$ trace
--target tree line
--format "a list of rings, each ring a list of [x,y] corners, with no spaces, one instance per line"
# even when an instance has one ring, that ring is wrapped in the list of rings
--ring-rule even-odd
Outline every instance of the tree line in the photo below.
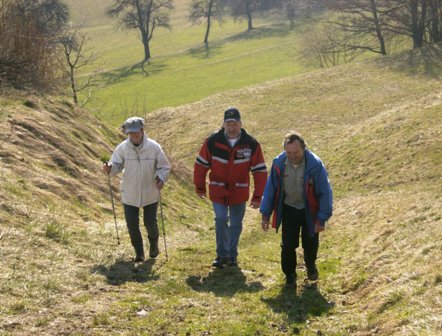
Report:
[[[372,52],[384,55],[388,54],[388,43],[395,41],[410,40],[412,48],[419,48],[427,44],[436,43],[442,41],[442,0],[225,0],[191,0],[187,10],[188,20],[193,24],[204,24],[205,28],[202,42],[208,46],[210,31],[214,20],[222,24],[226,16],[246,22],[246,31],[252,31],[255,16],[266,13],[289,21],[291,29],[299,21],[314,22],[313,28],[306,31],[303,44],[304,56],[320,66],[334,65],[350,60],[364,52]],[[80,68],[91,63],[94,58],[93,53],[86,50],[87,37],[77,28],[70,25],[68,8],[62,0],[0,0],[0,83],[5,82],[13,83],[17,87],[28,86],[40,89],[49,89],[54,86],[61,69],[64,75],[69,81],[74,103],[78,103],[77,93],[93,85],[90,78],[81,83],[77,81],[76,72]],[[150,43],[158,27],[171,28],[170,15],[174,7],[174,0],[114,0],[105,14],[114,19],[118,28],[138,31],[141,37],[144,53],[142,64],[147,63],[152,57]]]
[[[389,53],[387,44],[393,45],[398,42],[410,43],[412,48],[420,48],[426,45],[442,41],[442,0],[326,0],[325,4],[328,15],[321,20],[321,24],[305,36],[305,55],[314,59],[318,65],[323,66],[335,65],[353,58],[364,52],[371,52],[385,55]]]
[[[209,43],[209,37],[212,21],[215,20],[222,23],[225,16],[230,16],[237,20],[245,19],[247,23],[247,31],[253,30],[253,17],[258,13],[273,12],[282,14],[284,13],[292,25],[296,16],[295,10],[301,12],[307,9],[312,10],[323,7],[324,0],[207,0],[192,0],[188,9],[188,18],[191,23],[196,24],[205,23],[206,27],[203,41],[204,45]],[[150,45],[149,43],[157,27],[170,28],[169,12],[174,9],[174,0],[114,0],[112,5],[107,12],[107,15],[117,20],[117,27],[128,30],[139,30],[144,48],[144,57],[143,62],[148,62],[151,56]]]

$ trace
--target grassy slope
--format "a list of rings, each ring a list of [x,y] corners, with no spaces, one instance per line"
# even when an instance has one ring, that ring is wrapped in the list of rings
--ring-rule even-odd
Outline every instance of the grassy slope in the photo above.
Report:
[[[310,304],[304,290],[296,297],[278,293],[271,282],[280,283],[278,260],[278,239],[273,237],[269,242],[256,228],[258,220],[252,216],[243,241],[244,270],[255,269],[260,260],[267,260],[263,279],[246,272],[250,284],[259,279],[266,289],[261,292],[261,302],[267,302],[275,315],[263,312],[267,325],[293,327],[307,334],[317,329],[330,334],[360,333],[403,334],[420,333],[434,335],[441,332],[440,303],[437,298],[441,293],[441,248],[437,243],[441,237],[441,149],[442,93],[440,87],[440,49],[368,62],[319,71],[255,87],[214,96],[197,103],[174,109],[161,110],[149,117],[148,122],[162,131],[154,134],[178,160],[191,168],[193,157],[187,153],[196,152],[203,138],[220,123],[223,108],[233,103],[243,111],[245,127],[261,140],[268,162],[280,149],[281,138],[287,130],[295,128],[305,134],[314,151],[324,159],[329,169],[336,197],[335,214],[328,230],[324,235],[320,266],[323,281],[314,305]],[[252,320],[257,324],[264,322],[257,317]],[[253,306],[262,307],[257,299]],[[255,326],[261,332],[267,327]],[[308,315],[323,315],[319,319]],[[310,323],[302,323],[307,316]]]
[[[115,231],[107,181],[101,173],[101,157],[109,155],[120,136],[104,126],[85,111],[75,108],[63,99],[47,98],[11,91],[0,95],[0,189],[0,271],[1,275],[0,290],[0,334],[60,334],[94,329],[95,320],[113,299],[108,293],[119,292],[119,288],[107,283],[106,274],[110,284],[114,267],[127,268],[132,275],[132,264],[128,261],[132,251],[123,222],[118,221],[122,244],[116,247]],[[189,220],[201,216],[191,207],[193,198],[188,196],[190,188],[181,182],[186,174],[175,164],[175,170],[164,193],[166,199],[170,189],[174,190],[180,209],[186,209],[185,217],[176,210],[166,217],[166,228],[169,220],[181,224],[170,229],[169,235],[176,231],[189,237],[194,234],[194,230],[188,234]],[[117,217],[122,218],[122,211],[117,200]],[[114,181],[113,190],[118,200],[117,181]],[[171,248],[180,241],[179,237],[171,244]],[[167,211],[169,205],[165,200],[163,208]]]
[[[440,334],[442,281],[441,264],[441,172],[442,92],[437,74],[441,74],[440,50],[434,50],[433,55],[428,52],[328,69],[213,96],[193,104],[156,111],[147,119],[148,133],[163,145],[174,164],[174,175],[163,194],[170,261],[165,261],[163,252],[158,260],[136,265],[128,261],[132,251],[122,221],[121,207],[117,207],[122,245],[115,245],[113,221],[105,181],[99,171],[101,153],[108,153],[119,137],[64,101],[11,94],[1,98],[1,146],[0,245],[1,251],[0,328],[5,334],[182,335],[280,335],[289,334],[314,335],[376,334],[389,335]],[[223,108],[233,103],[243,111],[244,126],[262,142],[267,162],[280,150],[281,138],[288,129],[295,128],[304,133],[313,150],[322,157],[329,170],[335,193],[335,213],[322,239],[319,262],[321,280],[317,290],[303,287],[304,268],[299,264],[297,292],[282,290],[283,278],[279,269],[279,235],[261,233],[257,212],[248,211],[240,247],[240,269],[211,270],[209,266],[214,254],[214,233],[209,203],[195,199],[189,183],[192,163],[203,138],[219,125]]]

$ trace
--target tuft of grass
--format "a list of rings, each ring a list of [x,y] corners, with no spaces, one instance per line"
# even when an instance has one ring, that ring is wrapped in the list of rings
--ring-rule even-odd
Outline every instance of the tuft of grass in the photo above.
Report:
[[[378,314],[382,313],[393,306],[394,306],[400,303],[404,298],[404,294],[399,291],[392,291],[388,296],[382,303],[377,310]]]
[[[92,326],[96,327],[112,325],[108,314],[104,313],[93,315]]]
[[[69,234],[65,228],[63,226],[56,222],[51,222],[46,225],[45,232],[45,237],[60,243],[67,244],[69,243]]]
[[[76,304],[84,304],[93,299],[91,295],[89,294],[82,294],[80,295],[79,295],[72,297],[71,301]]]
[[[14,314],[18,314],[22,313],[26,311],[27,307],[26,303],[22,301],[20,301],[12,304],[9,309]]]
[[[39,108],[38,104],[35,102],[30,100],[26,100],[23,104],[23,105],[32,109],[35,109]]]

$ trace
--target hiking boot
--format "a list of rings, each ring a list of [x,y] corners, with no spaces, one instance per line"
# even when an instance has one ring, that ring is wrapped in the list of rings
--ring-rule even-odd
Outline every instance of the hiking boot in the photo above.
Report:
[[[238,266],[237,259],[236,257],[230,257],[229,266],[235,267]]]
[[[159,254],[158,242],[158,238],[156,239],[149,240],[150,244],[149,251],[149,257],[152,258],[156,258]]]
[[[228,261],[228,258],[226,257],[219,257],[219,256],[213,261],[212,266],[213,267],[220,268],[220,269],[225,267]]]
[[[310,267],[307,267],[307,276],[308,280],[314,281],[318,280],[318,271],[315,265],[314,265]]]
[[[296,274],[290,274],[286,275],[286,284],[285,286],[289,288],[294,286],[296,279]]]

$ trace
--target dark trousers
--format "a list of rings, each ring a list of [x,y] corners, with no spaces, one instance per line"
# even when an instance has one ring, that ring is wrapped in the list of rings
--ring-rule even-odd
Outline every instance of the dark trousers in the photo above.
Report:
[[[136,255],[139,256],[144,256],[143,239],[140,231],[139,222],[139,212],[140,208],[124,204],[123,203],[126,222],[128,229],[132,246],[134,247]],[[149,241],[157,240],[159,236],[159,232],[157,222],[157,214],[158,202],[143,207],[143,219],[148,235]]]
[[[319,235],[317,232],[312,238],[309,234],[306,221],[305,209],[300,210],[284,204],[283,206],[282,221],[281,266],[285,275],[290,275],[295,274],[297,261],[296,256],[296,248],[299,247],[299,237],[301,231],[302,245],[304,252],[304,260],[307,268],[310,268],[314,266],[316,261],[319,244]]]

